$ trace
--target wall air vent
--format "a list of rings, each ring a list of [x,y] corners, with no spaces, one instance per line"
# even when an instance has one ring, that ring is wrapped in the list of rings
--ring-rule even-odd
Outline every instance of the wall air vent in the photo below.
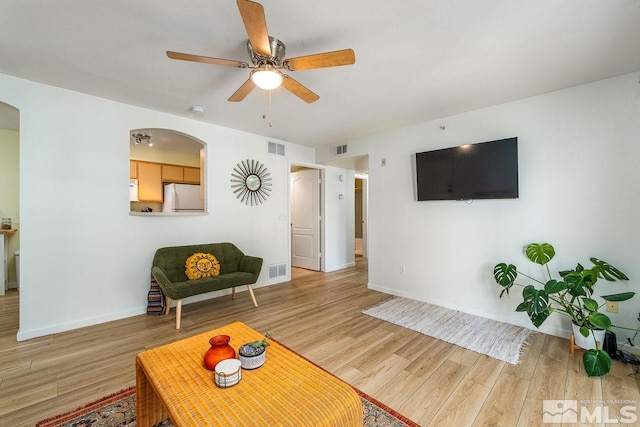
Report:
[[[271,154],[277,154],[275,155],[285,156],[285,145],[283,144],[272,142],[273,141],[268,141],[268,153]]]
[[[339,145],[333,146],[331,148],[331,155],[333,156],[342,155],[347,153],[347,144],[343,144]]]
[[[274,265],[269,266],[269,279],[284,276],[286,275],[287,265],[285,262],[284,264]]]

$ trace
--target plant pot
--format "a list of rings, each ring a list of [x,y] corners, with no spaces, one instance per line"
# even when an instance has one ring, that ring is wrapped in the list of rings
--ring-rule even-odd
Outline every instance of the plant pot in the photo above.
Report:
[[[239,359],[241,363],[241,368],[249,370],[258,368],[264,364],[266,359],[266,347],[254,347],[249,344],[245,344],[239,348],[238,353]]]
[[[587,350],[592,349],[597,349],[595,340],[599,342],[599,348],[602,349],[603,347],[604,339],[606,331],[597,329],[598,330],[590,330],[590,333],[588,337],[584,337],[580,332],[580,327],[572,322],[572,328],[574,337],[575,345],[583,349]]]
[[[227,335],[219,335],[212,337],[209,341],[210,347],[205,354],[203,361],[205,368],[213,371],[218,363],[223,360],[235,358],[235,350],[229,345],[230,337]]]

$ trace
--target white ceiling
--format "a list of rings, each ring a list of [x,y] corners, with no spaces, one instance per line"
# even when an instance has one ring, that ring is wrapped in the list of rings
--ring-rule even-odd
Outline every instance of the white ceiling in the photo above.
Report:
[[[241,103],[227,103],[227,99],[248,77],[249,70],[172,60],[164,52],[170,50],[249,62],[245,46],[247,37],[235,0],[58,0],[1,0],[0,5],[0,73],[15,76],[173,114],[192,117],[188,111],[191,105],[203,106],[207,111],[199,120],[310,146],[336,143],[391,129],[640,70],[640,0],[406,0],[394,2],[386,0],[330,0],[311,2],[296,0],[263,0],[269,33],[286,43],[286,58],[353,47],[356,54],[356,65],[289,73],[297,80],[321,96],[319,101],[308,105],[282,88],[272,92],[271,123],[261,117],[269,109],[261,90],[255,90]]]

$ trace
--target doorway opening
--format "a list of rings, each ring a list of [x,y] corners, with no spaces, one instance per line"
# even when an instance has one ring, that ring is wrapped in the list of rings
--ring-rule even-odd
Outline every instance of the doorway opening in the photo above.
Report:
[[[290,204],[291,266],[316,271],[323,271],[322,239],[323,224],[321,214],[322,205],[321,200],[322,195],[321,186],[321,169],[299,165],[292,165],[290,171]]]
[[[355,246],[356,250],[356,257],[368,258],[368,241],[369,237],[368,232],[368,187],[369,183],[367,174],[360,173],[355,175],[355,218],[356,224],[355,228],[356,232],[355,235],[356,242]]]
[[[0,313],[5,313],[0,318],[2,322],[0,330],[18,330],[19,320],[19,299],[20,279],[19,270],[20,250],[19,177],[20,154],[19,131],[19,109],[0,101],[0,149],[2,153],[0,157],[0,180],[3,184],[0,188],[0,218],[2,218],[2,226],[0,233]]]
[[[365,195],[364,191],[365,179],[356,177],[355,180],[355,194],[354,201],[355,199],[354,214],[355,222],[354,226],[355,232],[355,256],[364,256],[364,250],[363,243],[364,235],[365,217],[364,213],[365,209],[364,205]]]

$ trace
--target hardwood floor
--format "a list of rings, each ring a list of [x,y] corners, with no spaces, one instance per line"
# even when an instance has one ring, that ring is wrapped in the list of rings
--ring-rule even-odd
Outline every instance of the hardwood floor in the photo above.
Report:
[[[135,383],[134,358],[141,351],[212,329],[239,320],[259,331],[271,330],[279,341],[423,426],[541,426],[543,399],[570,399],[588,407],[594,418],[587,425],[606,425],[597,421],[617,418],[622,405],[635,407],[640,403],[640,394],[630,366],[614,361],[611,374],[601,378],[588,378],[581,367],[581,352],[570,355],[568,340],[537,333],[529,343],[519,365],[511,365],[361,314],[361,310],[388,299],[389,295],[367,290],[367,261],[358,257],[356,267],[325,274],[295,268],[291,282],[254,290],[260,307],[254,309],[247,292],[238,293],[234,301],[228,296],[183,306],[182,330],[175,331],[175,316],[140,316],[21,342],[15,341],[18,324],[18,294],[14,291],[0,298],[0,426],[32,426],[39,420],[70,410]],[[609,412],[597,418],[603,399]]]

